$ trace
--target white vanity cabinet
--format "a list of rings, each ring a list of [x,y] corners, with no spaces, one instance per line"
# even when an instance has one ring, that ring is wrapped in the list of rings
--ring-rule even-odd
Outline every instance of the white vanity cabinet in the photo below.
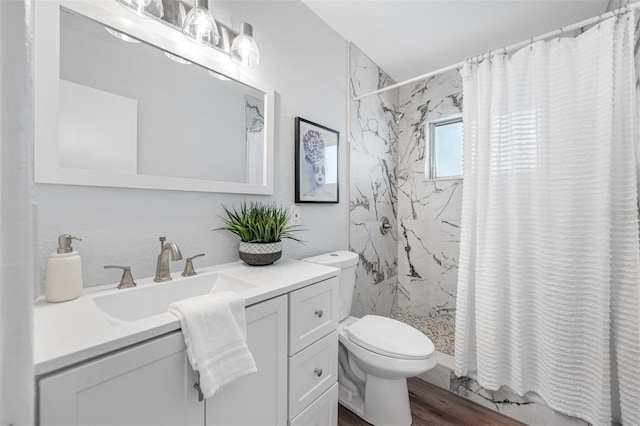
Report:
[[[289,424],[293,426],[328,426],[337,424],[337,411],[338,339],[337,331],[338,319],[338,278],[331,278],[316,284],[289,293]]]
[[[198,393],[193,387],[197,377],[189,363],[182,333],[178,331],[117,352],[40,379],[39,384],[39,424],[45,425],[202,425],[203,407],[198,401]]]
[[[256,362],[258,371],[226,385],[208,399],[200,401],[196,386],[198,379],[189,362],[179,322],[169,312],[136,321],[107,322],[100,315],[92,292],[66,304],[41,304],[35,316],[36,339],[37,421],[39,425],[83,425],[138,426],[142,425],[255,426],[335,426],[337,422],[338,302],[338,277],[335,269],[293,260],[282,260],[276,265],[262,269],[242,266],[226,269],[228,276],[250,284],[243,294],[246,300],[247,344]],[[207,278],[205,271],[197,277],[216,280],[215,276]],[[75,320],[84,314],[85,321]],[[151,282],[149,288],[159,285]]]
[[[279,425],[287,423],[287,296],[285,295],[246,308],[248,346],[257,363],[258,372],[240,379],[226,386],[205,402],[198,402],[198,391],[194,388],[197,378],[188,361],[182,332],[178,331],[42,378],[39,382],[39,422],[41,426],[58,425],[173,425]]]

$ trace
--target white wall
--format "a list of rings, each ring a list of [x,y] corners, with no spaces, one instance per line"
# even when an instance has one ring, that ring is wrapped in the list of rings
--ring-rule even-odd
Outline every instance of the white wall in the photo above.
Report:
[[[33,39],[33,17],[30,1],[0,1],[0,186],[0,233],[1,237],[0,252],[0,425],[33,425],[34,394],[32,350],[32,299],[34,276],[34,240],[31,198],[32,185],[31,160],[32,156],[33,126],[32,56],[29,49]]]
[[[299,234],[307,245],[286,241],[283,256],[296,258],[347,247],[347,212],[348,206],[346,149],[347,43],[299,1],[211,1],[212,9],[219,21],[237,30],[243,21],[252,23],[263,61],[256,69],[247,71],[272,84],[276,90],[275,109],[275,163],[274,196],[265,197],[219,194],[36,184],[35,199],[38,205],[38,221],[41,258],[39,268],[43,275],[47,257],[57,248],[57,235],[69,233],[84,240],[73,245],[82,256],[85,287],[118,282],[118,271],[102,270],[105,264],[131,265],[134,278],[152,276],[155,272],[156,257],[159,251],[158,236],[163,235],[180,247],[184,257],[203,252],[207,255],[195,261],[196,267],[222,263],[237,260],[237,241],[224,231],[211,231],[221,225],[218,217],[223,211],[221,205],[231,206],[245,199],[265,199],[287,205],[294,203],[294,117],[299,116],[340,131],[339,167],[340,203],[323,205],[301,204],[301,222],[308,230]],[[172,272],[180,270],[184,262],[171,263]]]

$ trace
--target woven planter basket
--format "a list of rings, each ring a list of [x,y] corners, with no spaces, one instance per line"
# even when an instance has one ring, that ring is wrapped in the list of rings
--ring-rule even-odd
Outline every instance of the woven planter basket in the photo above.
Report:
[[[258,243],[240,242],[239,251],[239,257],[246,263],[253,266],[262,266],[271,264],[281,258],[282,252],[282,241],[271,243]]]

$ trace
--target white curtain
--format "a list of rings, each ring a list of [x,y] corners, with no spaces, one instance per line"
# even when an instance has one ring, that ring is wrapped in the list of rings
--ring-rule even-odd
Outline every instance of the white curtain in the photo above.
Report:
[[[493,390],[505,385],[521,395],[531,391],[540,394],[552,408],[598,425],[610,424],[619,397],[623,425],[640,425],[640,261],[634,137],[635,115],[635,84],[633,64],[633,15],[628,13],[600,23],[576,38],[560,38],[523,48],[511,57],[500,55],[479,63],[467,63],[463,70],[465,161],[455,347],[456,375],[476,375],[481,386]]]

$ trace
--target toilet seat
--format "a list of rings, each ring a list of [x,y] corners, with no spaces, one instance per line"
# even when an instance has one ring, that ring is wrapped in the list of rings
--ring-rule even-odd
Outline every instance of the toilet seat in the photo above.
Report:
[[[367,315],[344,328],[346,335],[350,341],[359,346],[374,353],[392,358],[410,360],[422,360],[431,357],[436,352],[433,343],[423,333],[408,325],[390,318],[373,315]]]

